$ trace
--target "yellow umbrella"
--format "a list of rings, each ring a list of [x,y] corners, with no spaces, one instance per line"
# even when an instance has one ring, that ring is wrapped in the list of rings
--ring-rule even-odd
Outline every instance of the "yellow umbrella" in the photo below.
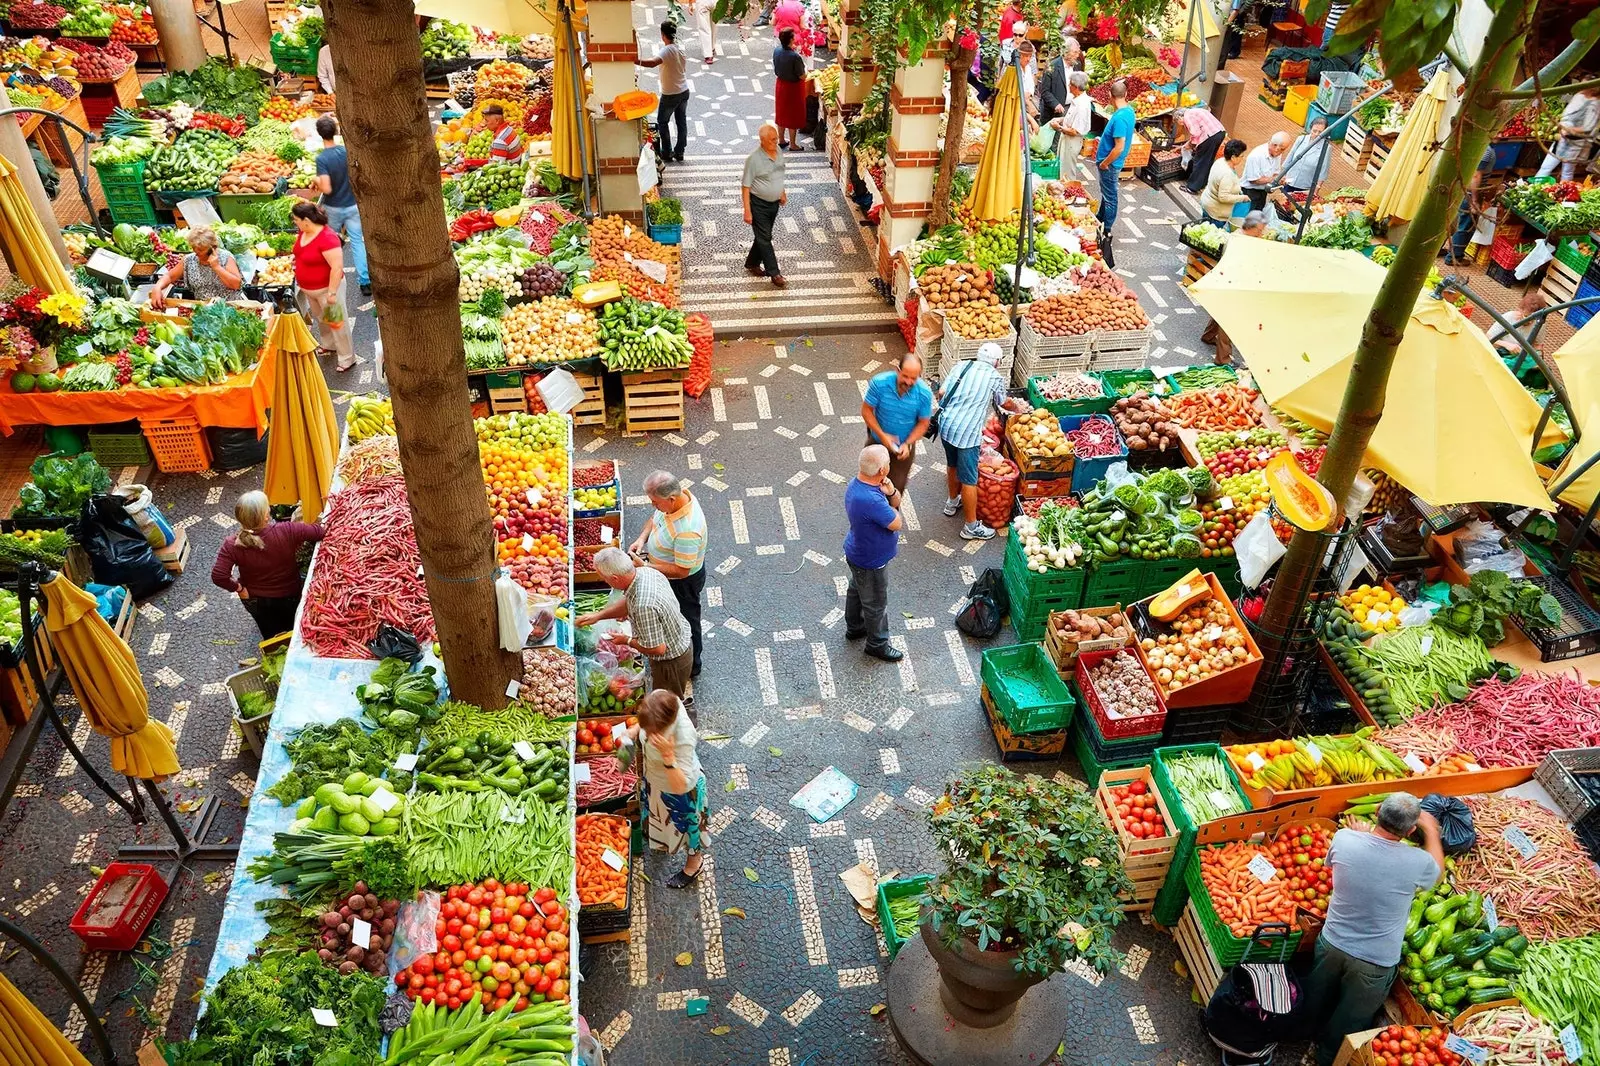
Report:
[[[150,781],[171,775],[180,770],[172,732],[167,726],[149,718],[147,698],[134,653],[97,611],[96,598],[59,573],[41,585],[46,630],[79,702],[94,731],[110,738],[111,764],[116,772]]]
[[[1585,325],[1555,353],[1554,358],[1563,384],[1573,408],[1569,413],[1578,425],[1579,438],[1563,459],[1552,484],[1560,484],[1600,448],[1600,318],[1595,318]],[[1587,512],[1600,492],[1600,464],[1595,464],[1559,492],[1559,499]]]
[[[552,75],[552,149],[554,165],[559,173],[570,180],[579,180],[586,171],[585,162],[583,148],[587,145],[592,160],[595,143],[594,127],[585,108],[581,113],[585,125],[584,140],[580,141],[578,130],[580,105],[574,100],[573,81],[574,58],[564,26],[557,25],[554,32],[556,50]],[[579,68],[578,77],[581,86],[584,73]]]
[[[533,33],[561,36],[556,32],[562,23],[557,0],[417,0],[415,7],[418,14],[447,19],[504,33],[525,36]],[[586,18],[586,6],[583,0],[571,0],[574,21],[580,22]]]
[[[978,220],[994,222],[1008,220],[1021,206],[1023,185],[1020,116],[1020,97],[1015,67],[1007,67],[1000,80],[992,103],[988,137],[965,204]]]
[[[0,1062],[8,1066],[89,1066],[88,1061],[4,975],[0,973]]]
[[[1416,100],[1390,153],[1368,192],[1367,203],[1373,207],[1377,218],[1390,217],[1408,221],[1414,216],[1427,190],[1427,176],[1437,152],[1439,137],[1439,121],[1449,94],[1449,64],[1444,64],[1436,73]]]
[[[273,388],[272,422],[265,476],[265,490],[272,504],[301,504],[304,521],[317,522],[334,473],[339,439],[336,416],[326,382],[314,355],[316,344],[296,310],[277,315],[268,344],[278,353]]]
[[[43,225],[19,179],[17,168],[7,159],[0,157],[0,241],[9,252],[20,279],[48,294],[72,291],[71,278],[52,246],[43,229]]]

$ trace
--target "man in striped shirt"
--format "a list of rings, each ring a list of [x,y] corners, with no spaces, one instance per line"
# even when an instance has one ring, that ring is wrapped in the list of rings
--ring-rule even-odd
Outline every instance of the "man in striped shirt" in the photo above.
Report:
[[[652,688],[673,691],[688,707],[692,702],[689,686],[693,652],[691,631],[664,576],[651,567],[639,567],[622,549],[613,547],[596,552],[594,567],[608,586],[624,593],[623,597],[602,610],[581,616],[575,622],[579,628],[604,620],[628,620],[632,633],[621,642],[638,650],[650,660]]]
[[[980,346],[974,357],[961,361],[941,385],[939,392],[939,431],[945,450],[948,497],[943,514],[953,517],[961,510],[966,521],[959,535],[966,540],[987,540],[995,535],[993,530],[979,522],[976,515],[978,470],[983,428],[994,405],[1004,398],[1005,383],[995,368],[1002,352],[998,344],[987,342]]]
[[[483,117],[486,125],[493,135],[490,151],[493,160],[498,161],[516,162],[522,158],[525,148],[520,130],[506,120],[503,108],[497,103],[491,103],[483,109]]]
[[[701,597],[705,583],[703,566],[706,548],[706,519],[698,502],[674,474],[657,469],[645,478],[643,488],[654,509],[639,535],[629,547],[629,553],[639,565],[653,568],[666,577],[682,613],[690,626],[694,653],[691,677],[699,676],[702,661]]]

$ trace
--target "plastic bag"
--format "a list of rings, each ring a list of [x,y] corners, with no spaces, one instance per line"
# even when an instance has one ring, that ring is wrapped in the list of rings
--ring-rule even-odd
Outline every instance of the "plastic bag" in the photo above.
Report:
[[[1448,855],[1456,855],[1468,851],[1475,845],[1477,837],[1470,809],[1459,797],[1430,794],[1421,800],[1421,809],[1432,815],[1438,823],[1443,850]]]
[[[439,893],[433,890],[426,890],[419,893],[415,901],[402,904],[398,914],[391,947],[388,957],[391,975],[408,967],[421,956],[434,954],[438,949],[436,931],[441,901]]]
[[[415,665],[422,657],[422,647],[413,634],[407,631],[384,622],[379,628],[374,638],[366,646],[378,659],[396,658]]]
[[[1525,576],[1526,557],[1520,550],[1510,546],[1498,528],[1480,519],[1475,519],[1456,533],[1453,542],[1455,556],[1468,575],[1484,570],[1498,570],[1510,576],[1519,578]]]
[[[655,188],[659,181],[659,175],[656,155],[651,147],[647,144],[641,148],[637,170],[638,190],[642,197]]]
[[[499,643],[503,651],[520,651],[533,628],[527,606],[526,593],[510,576],[503,573],[495,581],[495,593],[497,602]]]
[[[1514,273],[1517,280],[1525,280],[1555,257],[1553,248],[1547,239],[1540,239],[1535,244],[1533,248],[1516,267]]]
[[[208,426],[205,431],[213,459],[213,470],[230,471],[247,468],[266,461],[269,429],[258,437],[255,429],[238,429]]]
[[[113,495],[98,495],[86,501],[81,512],[76,537],[90,558],[94,580],[100,584],[127,586],[136,600],[142,600],[166,588],[174,581],[175,575],[168,571],[154,552],[143,531],[125,511],[123,498]]]
[[[1266,512],[1258,512],[1236,537],[1233,545],[1238,562],[1242,581],[1245,586],[1252,588],[1258,586],[1268,571],[1286,552],[1285,546],[1279,541]]]
[[[1009,597],[1004,585],[1003,570],[989,567],[970,587],[966,602],[957,615],[955,624],[960,631],[973,638],[989,640],[998,634],[1009,611]]]
[[[1398,617],[1402,627],[1410,627],[1424,625],[1428,623],[1436,612],[1440,609],[1440,605],[1429,601],[1418,601],[1412,603],[1400,611]]]

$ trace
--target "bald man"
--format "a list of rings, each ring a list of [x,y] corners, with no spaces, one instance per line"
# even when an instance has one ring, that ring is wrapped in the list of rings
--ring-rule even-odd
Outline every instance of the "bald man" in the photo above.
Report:
[[[886,449],[890,463],[889,478],[898,489],[904,491],[916,457],[917,443],[925,437],[931,423],[934,401],[932,390],[922,378],[923,366],[920,357],[913,352],[901,357],[897,368],[880,372],[871,378],[861,406],[861,416],[868,429],[867,445],[880,444]]]
[[[851,574],[846,594],[845,616],[847,640],[866,639],[865,654],[889,662],[899,661],[903,654],[889,643],[888,620],[888,566],[897,553],[901,518],[902,494],[889,479],[889,451],[882,445],[870,444],[860,451],[857,477],[847,485],[844,502],[849,529],[843,543],[843,551]]]
[[[785,158],[778,148],[779,131],[775,123],[763,123],[759,131],[759,146],[746,158],[741,183],[744,222],[752,227],[753,241],[745,263],[746,270],[754,276],[769,278],[774,286],[781,289],[788,286],[778,264],[772,242],[773,229],[780,207],[787,201]]]
[[[1241,186],[1248,197],[1252,210],[1264,210],[1269,188],[1281,175],[1292,139],[1288,133],[1279,132],[1272,135],[1269,141],[1251,151],[1246,158],[1241,177]]]

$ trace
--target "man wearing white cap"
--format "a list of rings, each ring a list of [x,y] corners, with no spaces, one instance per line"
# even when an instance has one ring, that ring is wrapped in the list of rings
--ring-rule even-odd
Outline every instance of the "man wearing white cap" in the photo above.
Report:
[[[991,341],[980,346],[975,356],[960,362],[939,389],[939,432],[943,441],[947,466],[946,475],[948,494],[943,514],[954,517],[961,510],[966,521],[959,535],[966,540],[986,540],[994,537],[994,531],[976,520],[978,469],[983,428],[994,405],[1004,399],[1005,383],[995,367],[1002,356],[1002,347]]]

